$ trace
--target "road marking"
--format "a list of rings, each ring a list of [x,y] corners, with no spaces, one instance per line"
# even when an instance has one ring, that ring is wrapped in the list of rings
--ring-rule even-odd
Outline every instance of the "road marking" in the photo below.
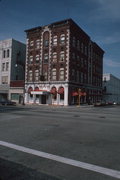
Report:
[[[85,169],[96,172],[106,175],[116,178],[120,179],[120,171],[115,170],[107,168],[102,167],[95,165],[79,161],[63,157],[55,155],[49,153],[43,152],[36,150],[32,149],[17,145],[2,141],[0,141],[0,145],[3,146],[16,150],[30,154],[44,158],[56,161],[62,163],[69,165],[76,166],[74,167],[79,167]]]

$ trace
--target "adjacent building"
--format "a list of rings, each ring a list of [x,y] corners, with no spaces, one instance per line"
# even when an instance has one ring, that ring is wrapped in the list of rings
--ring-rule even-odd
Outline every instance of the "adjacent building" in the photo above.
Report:
[[[13,100],[17,102],[23,101],[24,91],[24,70],[25,64],[26,48],[25,44],[22,43],[13,39],[6,39],[8,40],[4,40],[0,41],[0,100],[3,100],[8,99]]]
[[[120,104],[120,79],[119,79],[111,74],[103,74],[103,99],[104,101],[112,103],[115,102],[119,104]]]
[[[26,49],[26,61],[25,84],[25,103],[49,104],[62,105],[80,104],[81,103],[94,102],[98,100],[102,99],[102,83],[103,63],[103,59],[104,51],[94,42],[90,38],[72,19],[65,20],[49,24],[50,25],[36,27],[25,31],[27,35]]]

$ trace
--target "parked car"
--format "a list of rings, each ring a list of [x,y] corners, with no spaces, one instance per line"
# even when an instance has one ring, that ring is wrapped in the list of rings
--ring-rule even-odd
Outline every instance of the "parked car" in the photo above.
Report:
[[[97,101],[94,105],[95,107],[100,106],[106,106],[106,102],[104,101]]]
[[[16,102],[8,100],[2,100],[1,102],[0,100],[0,104],[3,105],[16,105]]]

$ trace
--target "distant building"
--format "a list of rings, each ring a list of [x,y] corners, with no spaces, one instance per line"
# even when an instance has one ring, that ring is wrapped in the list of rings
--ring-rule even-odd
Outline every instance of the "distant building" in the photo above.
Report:
[[[13,39],[6,39],[8,40],[4,40],[0,41],[0,100],[9,99],[9,100],[13,100],[17,102],[23,101],[24,85],[24,72],[25,62],[26,48],[25,44],[22,43]]]
[[[103,100],[105,100],[106,102],[110,102],[114,103],[112,102],[120,103],[120,79],[119,79],[111,74],[103,74]]]
[[[102,84],[103,62],[103,56],[104,52],[95,42],[91,41],[89,36],[71,19],[65,20],[50,24],[46,26],[38,27],[33,28],[25,31],[27,35],[27,53],[26,62],[25,85],[25,91],[26,89],[25,98],[25,102],[28,103],[47,104],[66,105],[84,103],[90,102],[94,102],[102,98]]]

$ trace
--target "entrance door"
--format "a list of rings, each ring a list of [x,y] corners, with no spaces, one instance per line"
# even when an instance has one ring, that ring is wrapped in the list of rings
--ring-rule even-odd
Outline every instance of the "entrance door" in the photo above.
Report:
[[[42,95],[41,100],[41,104],[46,104],[46,95]]]

